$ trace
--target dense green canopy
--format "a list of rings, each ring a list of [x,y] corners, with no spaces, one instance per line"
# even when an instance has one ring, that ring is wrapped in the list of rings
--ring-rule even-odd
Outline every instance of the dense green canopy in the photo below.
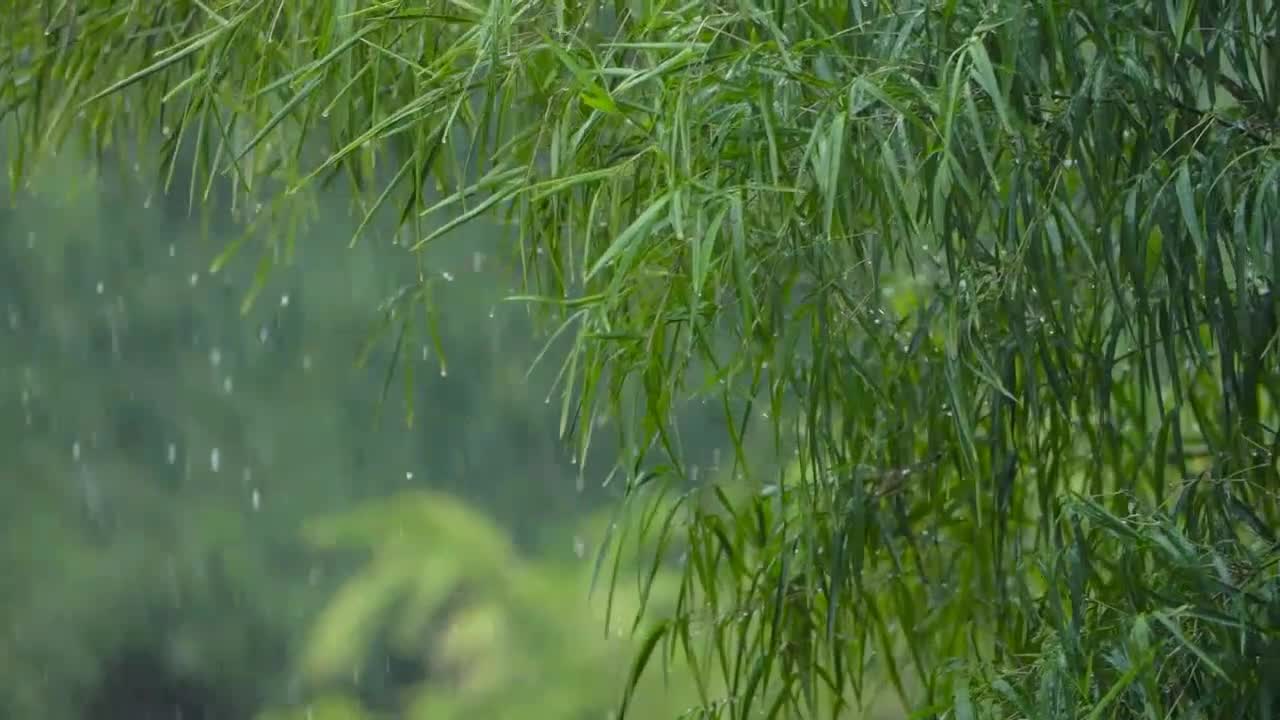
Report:
[[[418,249],[482,214],[506,216],[520,241],[530,299],[548,307],[576,341],[563,369],[563,428],[585,453],[606,417],[630,449],[620,463],[634,496],[673,486],[639,530],[674,542],[686,568],[680,608],[641,645],[637,670],[662,656],[683,656],[703,687],[709,717],[833,713],[868,696],[867,678],[887,678],[911,708],[997,715],[1162,717],[1171,706],[1190,717],[1230,698],[1264,715],[1277,707],[1265,680],[1277,651],[1274,552],[1278,369],[1274,353],[1280,245],[1280,11],[1273,0],[981,2],[963,0],[449,1],[86,0],[12,3],[0,45],[0,108],[29,151],[13,162],[16,177],[74,132],[102,152],[163,136],[162,172],[198,206],[225,176],[239,210],[280,231],[263,251],[264,266],[293,252],[307,187],[346,175],[365,218],[396,212],[406,247]],[[684,456],[673,409],[691,395],[721,403],[736,446],[729,481],[705,484]],[[785,472],[763,478],[742,440],[754,425],[768,430]],[[395,302],[427,302],[425,273]],[[171,177],[181,153],[195,157],[191,178]]]

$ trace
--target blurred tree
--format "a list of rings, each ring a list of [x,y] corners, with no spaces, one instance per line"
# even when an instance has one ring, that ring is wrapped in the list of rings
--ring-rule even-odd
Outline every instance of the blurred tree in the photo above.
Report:
[[[379,412],[379,396],[391,357],[389,343],[371,346],[364,371],[351,370],[377,316],[370,312],[403,283],[403,254],[377,243],[349,251],[324,239],[346,222],[339,211],[316,228],[314,250],[295,265],[277,268],[271,291],[246,318],[236,310],[255,282],[254,266],[233,261],[214,274],[208,266],[240,228],[175,220],[152,205],[146,180],[128,173],[122,182],[109,182],[111,167],[86,173],[82,158],[68,153],[48,163],[0,217],[0,410],[4,483],[0,484],[1,559],[7,568],[0,595],[0,664],[26,669],[0,678],[0,714],[13,717],[92,718],[135,717],[149,701],[238,718],[290,691],[288,669],[313,616],[345,574],[346,564],[312,556],[297,539],[302,519],[404,488],[429,486],[465,497],[510,531],[523,551],[572,557],[573,544],[558,528],[605,496],[597,486],[578,486],[543,398],[555,361],[527,373],[540,344],[525,316],[500,300],[509,292],[502,254],[479,241],[465,251],[433,253],[439,300],[452,308],[436,324],[452,370],[446,377],[435,345],[415,349],[414,426],[401,425],[401,391],[396,386]]]
[[[372,554],[363,570],[344,583],[317,621],[301,659],[302,674],[323,699],[343,690],[369,712],[395,717],[441,720],[481,717],[583,718],[604,716],[616,701],[628,671],[626,642],[583,625],[584,617],[604,621],[599,597],[594,608],[585,601],[590,565],[579,562],[527,562],[517,557],[504,534],[490,522],[448,496],[436,493],[413,492],[372,502],[357,509],[308,523],[307,535],[318,548],[359,550]],[[640,706],[645,717],[675,717],[694,697],[687,678],[665,688],[656,677],[646,684]],[[652,607],[669,611],[675,595],[677,577],[663,570]],[[619,600],[634,607],[635,598],[626,593]]]

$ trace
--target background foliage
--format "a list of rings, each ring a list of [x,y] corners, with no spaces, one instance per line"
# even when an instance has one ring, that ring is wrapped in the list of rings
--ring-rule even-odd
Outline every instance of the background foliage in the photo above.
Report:
[[[454,614],[480,619],[498,602],[507,628],[483,650],[482,660],[516,656],[535,666],[574,657],[591,664],[597,682],[580,684],[581,668],[539,680],[542,694],[513,690],[503,695],[445,685],[458,702],[544,717],[568,717],[561,710],[602,713],[615,703],[623,681],[626,652],[586,618],[603,612],[603,598],[587,603],[591,557],[608,515],[592,520],[607,491],[581,483],[555,433],[555,409],[544,402],[555,367],[530,368],[542,344],[519,309],[503,302],[511,275],[493,237],[431,256],[439,300],[451,309],[437,319],[444,360],[433,346],[412,348],[414,424],[406,428],[400,384],[379,405],[391,353],[390,341],[370,345],[363,370],[355,364],[378,321],[377,304],[400,286],[402,256],[379,243],[346,250],[348,220],[339,208],[310,230],[307,255],[279,268],[248,317],[238,311],[255,278],[253,263],[232,263],[212,274],[208,265],[244,228],[215,213],[207,225],[164,197],[148,180],[107,164],[87,173],[85,159],[70,151],[43,164],[26,191],[12,191],[0,212],[0,419],[6,440],[0,442],[0,560],[6,569],[0,587],[0,713],[7,717],[80,718],[199,717],[253,717],[259,710],[319,707],[330,686],[313,682],[303,655],[363,566],[360,546],[341,552],[312,546],[303,530],[309,519],[372,512],[431,487],[436,516],[458,517],[460,531],[411,550],[417,564],[402,569],[421,586],[470,587]],[[392,667],[376,623],[350,639],[368,666],[358,683],[335,688],[378,711],[429,679],[422,663]],[[434,574],[427,558],[466,558],[484,542],[505,548],[484,571],[512,576],[498,585]],[[678,693],[650,693],[658,716],[684,709]],[[445,654],[423,641],[420,660],[441,663]],[[401,717],[443,717],[440,710],[406,711]],[[435,632],[435,614],[417,620]]]

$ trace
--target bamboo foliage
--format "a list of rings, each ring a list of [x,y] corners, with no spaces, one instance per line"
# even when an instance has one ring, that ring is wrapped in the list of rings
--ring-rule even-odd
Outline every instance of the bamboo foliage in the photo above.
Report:
[[[868,695],[867,677],[886,678],[910,707],[949,708],[960,718],[983,712],[959,678],[972,663],[1004,668],[1044,646],[1044,605],[1063,581],[1079,601],[1110,586],[1085,563],[1063,576],[1037,564],[1080,549],[1099,517],[1154,517],[1176,499],[1180,481],[1206,473],[1251,538],[1275,522],[1277,366],[1274,359],[1280,231],[1280,14],[1274,0],[993,0],[696,0],[438,0],[228,0],[13,2],[0,41],[0,112],[26,149],[9,170],[20,178],[38,155],[76,134],[100,151],[159,130],[165,179],[178,152],[195,153],[187,190],[195,205],[225,176],[243,209],[266,203],[267,224],[310,184],[345,175],[366,218],[394,212],[413,251],[482,214],[508,218],[524,254],[528,295],[577,339],[563,369],[563,427],[585,457],[599,418],[610,417],[633,453],[622,459],[630,495],[653,508],[639,529],[682,548],[686,573],[681,610],[642,643],[636,667],[679,656],[701,679],[705,717],[836,715]],[[680,400],[701,394],[723,404],[736,458],[727,481],[652,500],[658,486],[690,486],[673,415]],[[779,477],[758,477],[742,445],[752,427],[766,428],[790,463]],[[1141,707],[1094,691],[1097,679],[1081,681],[1083,704],[1050,708],[1068,716]],[[1133,614],[1155,602],[1130,580]],[[1063,623],[1055,643],[1085,631]]]

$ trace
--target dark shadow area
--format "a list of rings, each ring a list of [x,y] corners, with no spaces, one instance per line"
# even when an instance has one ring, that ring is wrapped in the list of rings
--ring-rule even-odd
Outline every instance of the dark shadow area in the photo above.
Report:
[[[82,714],[83,720],[224,720],[249,716],[247,709],[196,678],[175,676],[171,663],[167,663],[152,649],[136,649],[122,653],[107,663],[98,686],[90,695]]]

